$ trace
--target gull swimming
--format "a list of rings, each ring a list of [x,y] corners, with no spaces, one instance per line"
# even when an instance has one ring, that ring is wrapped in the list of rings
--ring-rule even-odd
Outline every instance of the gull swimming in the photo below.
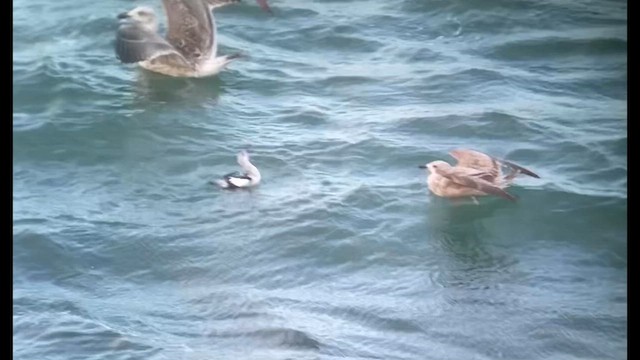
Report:
[[[213,9],[234,3],[240,2],[240,0],[162,0],[167,18],[167,28],[166,40],[158,32],[158,21],[154,10],[148,6],[139,6],[127,12],[119,14],[120,24],[116,34],[116,41],[115,50],[117,58],[124,63],[136,63],[140,66],[150,71],[176,77],[206,77],[216,75],[221,71],[231,62],[242,55],[234,54],[221,56],[217,56],[217,33]],[[258,4],[266,11],[271,12],[267,4],[267,0],[257,0]]]
[[[234,172],[223,176],[222,178],[215,181],[216,184],[223,188],[232,189],[252,187],[258,185],[261,180],[261,175],[257,167],[252,164],[248,153],[243,150],[237,154],[237,161],[244,171],[244,173]]]
[[[429,190],[436,195],[445,198],[460,198],[471,197],[474,203],[478,204],[476,196],[495,195],[515,202],[516,197],[503,190],[511,184],[514,178],[520,174],[524,174],[539,179],[538,175],[525,168],[505,160],[500,160],[478,151],[465,149],[455,149],[449,153],[453,158],[457,160],[457,164],[453,166],[444,161],[438,160],[418,167],[427,169],[428,173],[427,181]],[[510,172],[503,176],[502,167],[510,168]]]

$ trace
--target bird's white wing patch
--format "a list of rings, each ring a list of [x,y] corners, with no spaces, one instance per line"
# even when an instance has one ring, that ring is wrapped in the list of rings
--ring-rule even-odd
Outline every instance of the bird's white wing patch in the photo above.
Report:
[[[245,187],[250,185],[251,184],[251,180],[245,178],[241,178],[231,177],[227,179],[228,182],[237,187]]]

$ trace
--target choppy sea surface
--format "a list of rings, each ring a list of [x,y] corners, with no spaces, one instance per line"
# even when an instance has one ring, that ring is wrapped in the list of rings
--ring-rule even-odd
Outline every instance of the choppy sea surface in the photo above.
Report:
[[[249,55],[215,78],[188,80],[150,74],[118,62],[113,52],[117,13],[149,3],[162,15],[161,1],[14,0],[13,13],[13,356],[17,359],[627,359],[627,4],[626,0],[351,1],[271,0],[272,17],[250,0],[216,11],[221,53],[241,52]],[[453,161],[447,151],[457,147],[475,148],[512,161],[537,172],[541,179],[522,177],[511,190],[518,202],[482,197],[479,205],[452,202],[429,194],[421,164],[438,159]],[[250,191],[222,191],[207,182],[236,169],[235,153],[247,148],[263,175],[262,185]]]

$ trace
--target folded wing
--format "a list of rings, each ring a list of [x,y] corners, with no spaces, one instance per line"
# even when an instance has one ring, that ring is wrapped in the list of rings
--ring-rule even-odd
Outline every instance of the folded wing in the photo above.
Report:
[[[516,201],[516,198],[499,187],[493,185],[481,177],[487,173],[480,172],[477,174],[470,174],[467,169],[461,168],[453,168],[445,170],[439,171],[440,175],[445,177],[457,184],[477,190],[487,194],[495,195],[512,201]]]
[[[226,182],[232,186],[237,187],[245,187],[251,184],[251,178],[239,172],[234,172],[228,174],[223,177]]]

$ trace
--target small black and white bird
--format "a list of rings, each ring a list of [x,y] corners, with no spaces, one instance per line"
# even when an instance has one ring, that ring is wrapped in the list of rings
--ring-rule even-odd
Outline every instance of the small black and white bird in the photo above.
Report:
[[[237,161],[244,171],[245,173],[235,172],[225,175],[220,179],[216,180],[215,183],[221,187],[227,189],[233,189],[253,187],[259,184],[261,180],[261,175],[258,169],[250,162],[250,158],[248,152],[243,150],[237,156]]]

